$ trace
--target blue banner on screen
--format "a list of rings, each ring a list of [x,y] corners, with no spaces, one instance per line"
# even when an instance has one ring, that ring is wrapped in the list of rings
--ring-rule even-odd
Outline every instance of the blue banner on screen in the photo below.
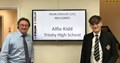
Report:
[[[32,10],[32,36],[33,40],[83,40],[83,38],[86,33],[86,10],[84,9],[65,9],[59,10],[61,9],[56,9],[52,10],[48,9],[49,10]]]

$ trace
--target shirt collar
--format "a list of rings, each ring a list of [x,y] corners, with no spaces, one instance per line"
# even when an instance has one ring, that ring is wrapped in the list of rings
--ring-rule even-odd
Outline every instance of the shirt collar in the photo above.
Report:
[[[101,32],[101,30],[97,35],[100,36]],[[93,32],[94,37],[96,34]]]
[[[18,30],[17,32],[19,36],[20,36],[24,35]],[[28,35],[27,33],[26,36]]]

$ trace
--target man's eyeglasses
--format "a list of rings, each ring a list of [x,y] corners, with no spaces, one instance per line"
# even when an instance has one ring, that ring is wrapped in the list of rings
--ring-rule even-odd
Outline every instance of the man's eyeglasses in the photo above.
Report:
[[[24,27],[29,27],[29,25],[19,24],[19,26],[23,27],[26,26]]]

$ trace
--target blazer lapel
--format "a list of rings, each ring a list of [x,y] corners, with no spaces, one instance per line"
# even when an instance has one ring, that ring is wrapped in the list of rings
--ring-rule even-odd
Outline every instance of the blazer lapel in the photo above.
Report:
[[[94,36],[92,32],[90,35],[89,42],[89,47],[91,49],[89,49],[91,53],[92,44],[92,40]]]
[[[105,34],[103,34],[102,30],[101,32],[99,40],[100,39],[101,46],[103,51],[104,51],[106,42],[107,40],[105,39],[107,39]]]

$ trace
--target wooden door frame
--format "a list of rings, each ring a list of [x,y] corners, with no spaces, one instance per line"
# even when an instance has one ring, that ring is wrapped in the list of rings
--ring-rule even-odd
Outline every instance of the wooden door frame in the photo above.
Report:
[[[5,9],[3,10],[15,9],[17,10],[17,20],[20,16],[19,12],[20,14],[20,6],[0,6],[0,10],[1,10]]]
[[[0,6],[0,10],[8,10],[13,9],[17,10],[17,19],[19,19],[20,13],[19,15],[20,11],[20,6]],[[2,43],[3,43],[4,37],[2,34]],[[4,28],[3,18],[2,21],[2,28],[3,26]],[[2,29],[2,33],[3,33],[3,28]]]
[[[2,22],[1,22],[0,23],[2,24],[0,24],[1,28],[1,34],[0,32],[1,37],[0,37],[1,39],[0,42],[1,40],[0,45],[0,49],[2,47],[2,43],[3,37],[2,38],[3,34],[2,35],[3,31],[3,27],[2,29],[3,25],[3,17],[0,15],[0,22],[1,21],[2,21]]]

